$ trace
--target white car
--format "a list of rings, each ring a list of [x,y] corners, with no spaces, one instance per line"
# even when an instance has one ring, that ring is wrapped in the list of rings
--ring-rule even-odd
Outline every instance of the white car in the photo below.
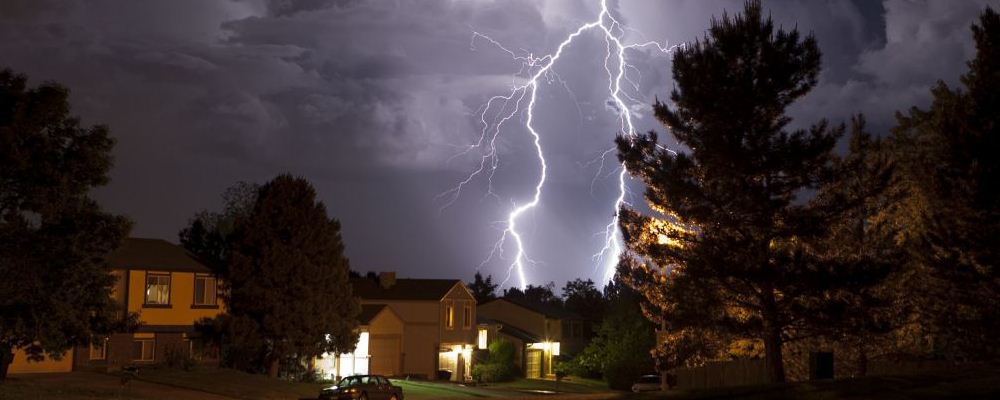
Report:
[[[639,378],[632,386],[632,391],[637,393],[647,391],[659,391],[662,389],[661,382],[661,377],[658,375],[644,375]]]

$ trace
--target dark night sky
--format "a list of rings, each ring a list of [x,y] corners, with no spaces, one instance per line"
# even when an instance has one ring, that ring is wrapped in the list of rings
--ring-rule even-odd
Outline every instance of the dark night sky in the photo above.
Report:
[[[348,253],[356,270],[398,270],[401,276],[470,278],[501,231],[493,221],[503,220],[514,202],[528,201],[537,171],[527,133],[519,124],[509,125],[500,145],[502,164],[494,182],[500,200],[485,197],[485,182],[477,179],[451,207],[438,214],[441,202],[434,197],[454,185],[476,166],[476,156],[449,158],[478,138],[476,111],[490,96],[504,92],[518,66],[498,50],[482,43],[469,47],[473,30],[487,33],[509,47],[539,54],[550,52],[569,31],[598,14],[597,1],[353,1],[349,0],[143,1],[93,1],[7,0],[0,2],[0,64],[29,75],[34,83],[51,79],[70,86],[74,111],[87,123],[108,123],[118,141],[111,183],[94,194],[107,209],[135,220],[134,236],[163,238],[176,242],[178,229],[198,210],[219,208],[219,193],[238,180],[262,182],[283,171],[301,175],[313,182],[331,214],[342,221]],[[939,79],[955,85],[973,51],[969,25],[988,1],[771,1],[764,2],[778,24],[814,33],[824,53],[824,69],[817,89],[791,110],[798,127],[826,117],[837,123],[864,111],[874,132],[883,135],[892,125],[894,111],[929,102],[928,88]],[[600,231],[610,216],[615,179],[600,179],[590,188],[598,167],[586,163],[613,143],[615,117],[607,108],[606,81],[601,68],[603,41],[595,35],[584,35],[556,69],[572,92],[558,82],[541,86],[536,115],[551,169],[542,205],[524,219],[527,251],[539,263],[526,273],[533,282],[601,277],[589,257],[601,246]],[[630,29],[627,40],[686,42],[702,37],[711,17],[742,9],[742,1],[648,1],[627,1],[613,9]],[[630,53],[642,102],[666,98],[672,86],[668,56],[645,50]],[[504,276],[509,260],[484,264],[483,272]],[[636,109],[642,130],[654,128],[646,107]]]

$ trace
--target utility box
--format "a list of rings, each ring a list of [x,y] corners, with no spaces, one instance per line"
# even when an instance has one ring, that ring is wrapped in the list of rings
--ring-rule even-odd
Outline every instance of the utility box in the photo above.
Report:
[[[809,380],[834,379],[834,357],[832,352],[811,352],[809,358]]]

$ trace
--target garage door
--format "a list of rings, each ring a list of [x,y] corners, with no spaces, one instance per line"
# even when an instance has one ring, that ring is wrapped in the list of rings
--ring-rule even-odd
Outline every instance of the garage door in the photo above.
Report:
[[[541,378],[541,374],[542,350],[528,350],[526,354],[526,378]]]
[[[369,350],[371,357],[371,374],[390,376],[395,376],[400,375],[400,340],[397,335],[392,337],[374,337],[370,339]]]

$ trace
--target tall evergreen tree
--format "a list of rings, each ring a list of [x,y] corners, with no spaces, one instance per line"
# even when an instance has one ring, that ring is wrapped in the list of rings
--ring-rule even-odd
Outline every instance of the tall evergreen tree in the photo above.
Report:
[[[597,289],[594,282],[590,279],[584,280],[579,278],[567,282],[563,289],[563,296],[565,309],[570,312],[575,314],[584,320],[583,333],[585,337],[589,337],[600,323],[605,314],[607,302],[601,291]]]
[[[836,174],[820,188],[817,200],[833,210],[841,206],[844,212],[827,222],[828,233],[814,244],[816,250],[826,261],[836,266],[833,271],[843,276],[843,285],[828,292],[812,307],[816,312],[811,316],[820,336],[848,345],[856,356],[856,376],[865,376],[869,354],[881,347],[883,352],[891,352],[890,346],[879,345],[879,338],[903,325],[909,308],[902,300],[902,292],[910,289],[903,286],[905,254],[895,242],[898,231],[891,217],[901,197],[899,192],[889,190],[894,181],[894,167],[881,139],[874,137],[865,130],[865,119],[859,115],[852,120],[852,130],[847,154],[835,162]]]
[[[760,1],[747,1],[742,15],[714,20],[705,39],[675,53],[672,66],[677,88],[671,93],[672,106],[658,102],[654,106],[655,115],[689,151],[674,154],[659,147],[655,133],[617,139],[621,161],[647,184],[646,198],[652,209],[661,213],[660,219],[698,228],[667,231],[665,242],[681,242],[684,246],[663,246],[650,254],[645,244],[632,249],[658,269],[674,266],[682,270],[684,291],[698,293],[717,315],[690,321],[711,329],[719,329],[763,340],[769,381],[784,382],[782,346],[792,327],[803,322],[802,303],[805,297],[835,285],[824,267],[801,244],[822,234],[821,222],[834,212],[817,204],[798,201],[804,190],[818,188],[830,175],[832,150],[844,129],[830,128],[824,120],[806,130],[788,130],[787,107],[814,87],[820,68],[820,52],[813,37],[802,38],[796,30],[776,30],[770,18],[764,16]],[[621,221],[630,241],[649,220],[634,213]]]
[[[496,291],[499,285],[492,282],[492,276],[490,275],[484,278],[481,273],[477,271],[474,277],[474,281],[468,284],[468,288],[478,303],[481,304],[497,298],[497,294]]]
[[[305,179],[282,175],[261,186],[252,209],[247,214],[236,219],[225,278],[228,290],[223,296],[236,326],[251,326],[264,347],[264,369],[272,376],[278,376],[280,364],[287,358],[306,359],[326,353],[338,353],[352,350],[357,339],[356,327],[360,306],[352,294],[349,278],[349,263],[345,256],[338,220],[328,218],[324,204],[316,200],[315,190]]]
[[[936,337],[935,342],[941,355],[966,358],[994,357],[1000,354],[1000,341],[996,333],[1000,328],[1000,232],[1000,139],[1000,56],[1000,16],[988,7],[972,29],[977,51],[976,57],[968,63],[969,71],[960,79],[966,90],[952,88],[942,82],[932,89],[933,101],[927,109],[912,108],[907,114],[897,114],[898,124],[891,137],[891,144],[903,175],[900,186],[908,192],[906,213],[898,214],[899,224],[912,226],[904,238],[920,264],[917,271],[922,275],[921,318]]]
[[[0,69],[0,381],[4,380],[16,349],[24,349],[31,359],[59,358],[73,346],[87,344],[119,328],[126,328],[129,321],[116,316],[117,308],[110,295],[114,280],[105,256],[121,245],[131,227],[126,218],[104,212],[88,195],[91,190],[107,183],[112,162],[111,153],[114,143],[105,126],[82,127],[78,118],[70,116],[69,90],[57,84],[48,83],[28,89],[25,76]]]

